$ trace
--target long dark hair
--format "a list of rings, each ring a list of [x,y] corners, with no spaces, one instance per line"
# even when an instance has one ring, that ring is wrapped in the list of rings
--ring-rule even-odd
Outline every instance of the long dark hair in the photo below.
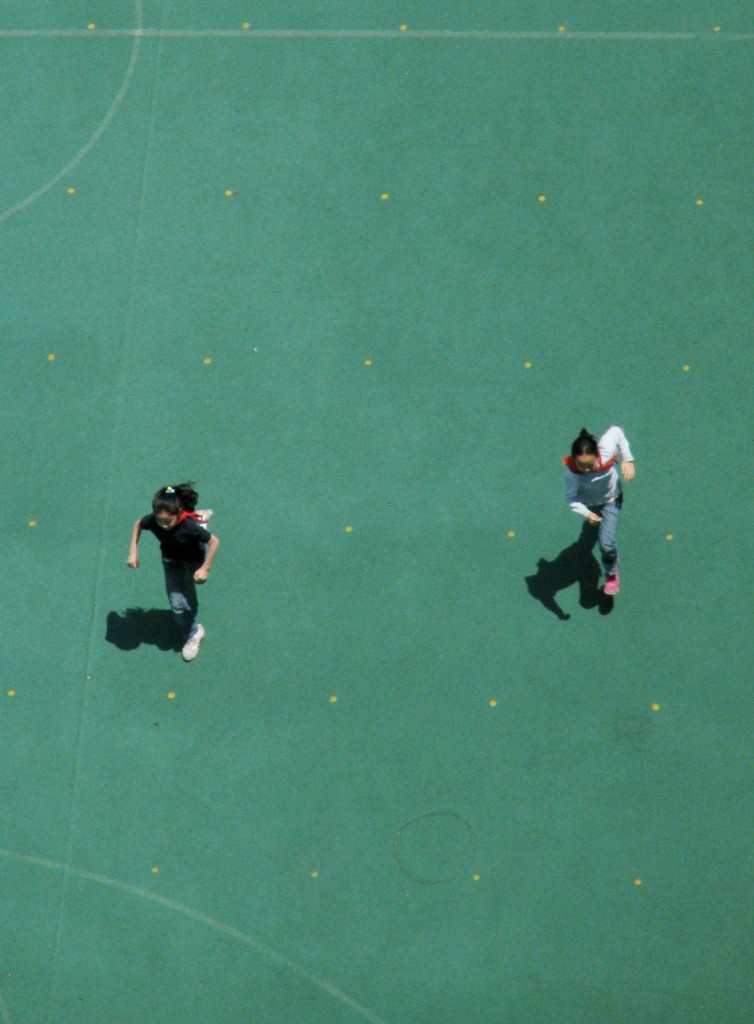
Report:
[[[167,485],[158,491],[151,502],[154,513],[165,511],[172,515],[177,515],[182,511],[194,511],[198,500],[198,495],[194,488],[194,481],[187,481],[179,484]]]
[[[598,452],[598,446],[597,439],[588,432],[586,428],[582,428],[580,433],[577,438],[573,441],[571,448],[571,454],[574,459],[581,455],[596,455]]]

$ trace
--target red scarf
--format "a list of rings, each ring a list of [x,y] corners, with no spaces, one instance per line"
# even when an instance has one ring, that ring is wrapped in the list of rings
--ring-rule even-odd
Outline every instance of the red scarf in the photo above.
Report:
[[[579,469],[574,458],[571,455],[563,457],[562,462],[572,473],[579,475],[606,470],[613,466],[618,460],[618,455],[615,456],[605,463],[601,462],[601,457],[598,453],[597,461],[592,469],[586,471]]]
[[[199,515],[195,512],[184,510],[180,512],[176,525],[178,525],[187,519],[193,519],[197,521],[199,520]]]

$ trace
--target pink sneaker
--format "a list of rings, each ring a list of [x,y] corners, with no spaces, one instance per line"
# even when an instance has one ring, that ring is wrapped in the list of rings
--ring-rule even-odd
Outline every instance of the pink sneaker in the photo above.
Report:
[[[615,574],[607,575],[604,586],[604,593],[609,596],[613,596],[618,593],[620,584],[619,576],[616,572]]]

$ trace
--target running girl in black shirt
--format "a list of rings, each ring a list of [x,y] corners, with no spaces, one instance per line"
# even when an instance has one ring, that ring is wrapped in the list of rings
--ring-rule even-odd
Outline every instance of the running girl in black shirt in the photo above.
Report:
[[[195,510],[198,497],[191,481],[182,484],[168,485],[157,492],[152,501],[153,512],[136,521],[133,527],[127,566],[135,569],[139,567],[138,544],[142,530],[148,530],[156,535],[160,543],[167,593],[171,608],[185,640],[182,650],[184,660],[189,661],[196,657],[206,629],[195,620],[190,591],[192,581],[200,584],[206,582],[220,539],[206,528],[213,510]]]

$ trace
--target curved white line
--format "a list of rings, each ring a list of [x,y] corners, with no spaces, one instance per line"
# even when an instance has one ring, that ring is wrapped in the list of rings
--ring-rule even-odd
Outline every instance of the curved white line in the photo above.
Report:
[[[0,213],[0,223],[26,208],[44,195],[77,166],[100,140],[110,125],[124,99],[132,81],[138,59],[143,33],[143,0],[135,0],[135,18],[136,24],[130,58],[122,84],[109,109],[90,138],[72,160],[42,186],[19,202]]]
[[[19,853],[8,849],[0,849],[0,857],[63,872],[71,876],[89,881],[136,896],[185,916],[248,946],[263,955],[295,973],[353,1010],[372,1024],[386,1024],[388,1023],[331,983],[318,977],[255,937],[169,898],[100,874],[79,869],[46,858]]]

